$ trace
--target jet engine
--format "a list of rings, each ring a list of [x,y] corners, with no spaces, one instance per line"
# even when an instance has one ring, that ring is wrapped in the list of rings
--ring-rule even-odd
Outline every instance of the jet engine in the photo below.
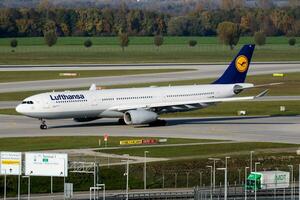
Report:
[[[148,111],[143,109],[140,109],[136,110],[132,110],[125,112],[124,116],[124,120],[127,125],[131,125],[146,124],[153,122],[157,120],[158,116],[155,112]]]
[[[238,94],[243,91],[243,87],[239,85],[234,85],[233,90],[234,94]]]

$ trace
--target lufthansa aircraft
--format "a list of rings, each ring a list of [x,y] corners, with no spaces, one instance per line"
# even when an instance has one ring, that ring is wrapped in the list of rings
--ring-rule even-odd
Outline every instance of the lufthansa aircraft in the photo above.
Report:
[[[90,90],[80,91],[50,92],[31,96],[23,100],[21,104],[16,107],[16,111],[26,116],[41,120],[41,129],[47,129],[45,119],[55,119],[72,118],[77,122],[85,122],[103,118],[119,118],[119,123],[130,125],[148,124],[151,125],[164,125],[167,123],[163,120],[159,120],[158,116],[163,113],[178,112],[187,111],[204,108],[217,103],[224,102],[247,100],[251,100],[265,95],[267,90],[256,96],[240,97],[233,97],[245,89],[259,87],[249,83],[244,83],[254,49],[256,45],[250,44],[244,46],[233,60],[221,77],[211,84],[205,85],[172,86],[162,87],[131,88],[123,89],[110,89],[96,90],[95,85],[91,86]]]

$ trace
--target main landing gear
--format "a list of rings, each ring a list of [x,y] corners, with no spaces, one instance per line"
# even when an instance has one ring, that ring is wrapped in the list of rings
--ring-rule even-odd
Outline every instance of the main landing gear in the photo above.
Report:
[[[46,121],[44,119],[40,119],[41,122],[40,129],[44,130],[42,129],[47,129]]]

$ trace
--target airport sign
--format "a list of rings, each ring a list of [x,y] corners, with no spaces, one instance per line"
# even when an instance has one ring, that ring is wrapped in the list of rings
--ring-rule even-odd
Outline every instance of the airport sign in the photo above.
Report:
[[[22,171],[22,153],[20,152],[1,152],[0,155],[0,174],[5,175],[21,175]]]
[[[138,139],[134,140],[122,140],[120,141],[120,145],[136,145],[147,144],[145,145],[153,144],[157,144],[158,142],[158,140],[156,139]]]
[[[30,176],[44,176],[63,177],[67,177],[68,175],[68,156],[67,154],[57,153],[25,153],[25,175]]]
[[[137,145],[142,144],[142,140],[121,140],[120,143],[120,145]]]

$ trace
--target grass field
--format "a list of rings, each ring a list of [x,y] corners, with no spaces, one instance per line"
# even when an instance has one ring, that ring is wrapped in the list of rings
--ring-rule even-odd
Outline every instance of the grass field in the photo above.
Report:
[[[153,45],[153,37],[134,37],[130,38],[130,44],[123,53],[119,46],[117,37],[101,37],[91,38],[95,45],[88,49],[83,46],[83,41],[87,38],[77,37],[67,37],[65,38],[59,38],[57,45],[50,47],[45,46],[42,38],[18,38],[19,42],[19,46],[12,53],[12,49],[9,45],[10,38],[0,39],[0,64],[42,64],[65,63],[154,63],[165,62],[169,63],[184,62],[190,63],[199,62],[228,62],[238,51],[242,44],[253,43],[253,37],[244,37],[240,39],[240,44],[232,51],[227,47],[221,45],[216,37],[164,37],[164,44],[159,49]],[[268,37],[266,46],[258,47],[254,54],[253,61],[296,61],[300,60],[300,47],[297,43],[295,46],[288,46],[288,38],[284,37]],[[192,48],[187,44],[190,39],[194,39],[198,41],[198,45]]]
[[[275,143],[251,142],[243,142],[239,143],[217,144],[212,145],[208,144],[188,146],[174,147],[155,147],[149,148],[145,147],[139,148],[115,149],[111,150],[100,150],[100,152],[116,154],[124,155],[122,154],[128,154],[132,156],[143,156],[143,151],[149,151],[149,157],[162,157],[167,158],[171,157],[172,158],[177,157],[175,158],[186,157],[217,157],[222,155],[231,154],[229,155],[237,154],[241,155],[249,152],[253,150],[256,151],[269,149],[284,148],[294,147],[298,147],[298,145],[288,144]]]
[[[0,138],[0,151],[31,151],[44,150],[67,149],[94,148],[104,147],[103,136],[98,135],[100,137],[94,136],[60,136],[54,137],[56,136],[46,137],[28,137],[24,138],[20,137],[16,138]],[[197,139],[189,139],[167,138],[167,142],[163,144],[176,144],[197,143],[216,142],[221,140]],[[145,139],[150,139],[146,137],[140,138],[142,137],[109,137],[107,147],[115,147],[120,146],[119,143],[120,140]],[[99,146],[99,139],[103,140],[102,141],[102,146]],[[150,138],[153,139],[159,139],[157,138]]]
[[[276,95],[280,96],[291,95],[300,95],[300,73],[287,73],[285,77],[274,77],[270,74],[268,75],[264,75],[248,76],[246,82],[253,83],[257,85],[271,83],[282,82],[282,85],[272,86],[269,91],[268,95]],[[119,85],[105,86],[104,88],[120,88],[141,87],[146,87],[154,85],[158,86],[179,85],[202,84],[207,84],[211,83],[214,79],[200,79],[198,80],[191,80],[175,81],[163,82],[151,83],[131,84]],[[54,91],[52,90],[40,90],[38,91],[28,91],[16,92],[0,93],[0,101],[19,101],[29,96],[40,93],[45,92]],[[252,89],[244,92],[240,95],[257,95],[264,89],[260,88],[256,89]],[[87,88],[73,88],[70,90],[85,89],[89,89]]]
[[[4,71],[0,72],[0,83],[4,82],[25,81],[58,79],[82,78],[91,77],[102,77],[109,76],[132,75],[142,74],[157,73],[163,73],[174,72],[185,71],[188,69],[140,69],[142,70],[136,69],[132,69],[134,70],[86,70],[58,71],[25,71],[27,72],[21,71]],[[78,75],[74,77],[72,76],[63,76],[59,75],[62,73],[75,73]]]

